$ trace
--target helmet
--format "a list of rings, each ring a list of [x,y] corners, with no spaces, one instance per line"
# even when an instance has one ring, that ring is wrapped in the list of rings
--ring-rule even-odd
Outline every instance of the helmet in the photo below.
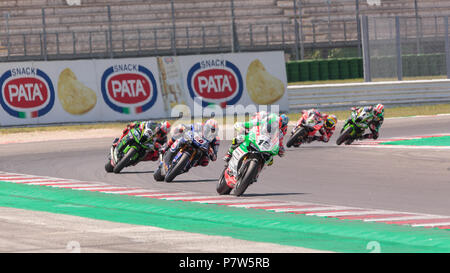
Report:
[[[164,134],[168,134],[170,130],[171,125],[168,121],[164,121],[160,123],[160,127],[159,127],[162,133]]]
[[[148,139],[152,137],[154,133],[154,130],[151,128],[154,128],[154,122],[150,121],[148,121],[144,123],[143,129],[143,133]]]
[[[281,115],[280,116],[280,128],[282,128],[288,125],[289,121],[289,117],[287,115],[283,114]]]
[[[337,117],[334,115],[329,115],[326,120],[325,124],[325,128],[327,129],[331,129],[332,128],[336,125],[337,121]]]
[[[217,121],[213,119],[210,119],[206,121],[203,126],[203,138],[204,136],[207,140],[212,141],[218,134],[218,125]]]
[[[383,115],[384,113],[384,105],[380,104],[378,104],[374,107],[374,111],[375,115],[379,115],[379,114]]]

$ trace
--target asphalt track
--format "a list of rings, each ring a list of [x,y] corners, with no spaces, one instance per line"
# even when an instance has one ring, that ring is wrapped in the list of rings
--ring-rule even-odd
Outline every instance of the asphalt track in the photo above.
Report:
[[[244,196],[273,200],[314,202],[325,204],[443,215],[450,215],[450,201],[448,197],[450,190],[450,150],[429,149],[380,149],[376,147],[338,146],[335,143],[340,128],[338,124],[337,132],[327,144],[313,143],[297,148],[288,149],[285,158],[275,158],[274,165],[266,168],[260,176],[258,183],[251,185]],[[0,170],[10,172],[92,181],[102,181],[113,185],[136,186],[151,189],[182,190],[210,195],[215,193],[216,182],[225,164],[220,159],[206,167],[197,167],[175,179],[173,183],[157,182],[153,181],[153,172],[157,167],[157,162],[145,162],[126,169],[120,174],[107,174],[104,170],[104,165],[112,138],[69,140],[0,145]],[[386,119],[381,132],[381,138],[401,137],[450,133],[450,116]],[[230,142],[222,141],[218,157],[223,157]]]

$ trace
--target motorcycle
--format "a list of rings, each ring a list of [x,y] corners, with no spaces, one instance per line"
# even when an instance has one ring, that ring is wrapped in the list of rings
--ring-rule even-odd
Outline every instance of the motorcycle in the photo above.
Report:
[[[296,146],[297,143],[302,143],[306,142],[308,143],[312,142],[313,138],[317,132],[321,129],[324,123],[323,122],[322,117],[317,114],[318,113],[312,112],[304,111],[296,127],[291,134],[291,135],[286,144],[287,147]]]
[[[131,128],[128,132],[122,139],[116,138],[113,142],[108,157],[108,161],[105,165],[106,172],[120,173],[121,170],[126,167],[133,166],[140,162],[141,159],[145,157],[148,151],[150,146],[146,144],[151,137],[143,132],[145,131],[140,128]],[[120,152],[119,147],[123,147]]]
[[[193,167],[197,166],[203,156],[208,154],[210,144],[213,139],[208,139],[203,136],[202,128],[201,124],[194,124],[191,128],[191,130],[186,131],[180,138],[175,141],[171,148],[173,151],[175,148],[175,152],[171,153],[166,152],[164,156],[160,155],[160,164],[154,174],[154,179],[157,181],[171,182],[177,176],[188,171]]]
[[[217,193],[221,195],[230,194],[234,188],[233,194],[237,196],[241,196],[251,184],[256,182],[264,166],[273,162],[273,156],[277,155],[279,151],[279,130],[278,126],[273,127],[269,123],[265,122],[259,126],[254,127],[245,135],[245,139],[239,147],[234,150],[231,158],[222,173],[216,188]],[[276,121],[272,124],[278,124]]]
[[[351,117],[343,127],[338,138],[336,142],[337,145],[340,145],[345,142],[346,146],[350,144],[355,140],[360,138],[362,133],[368,128],[370,120],[373,119],[373,115],[369,107],[364,107],[357,111],[352,111]]]

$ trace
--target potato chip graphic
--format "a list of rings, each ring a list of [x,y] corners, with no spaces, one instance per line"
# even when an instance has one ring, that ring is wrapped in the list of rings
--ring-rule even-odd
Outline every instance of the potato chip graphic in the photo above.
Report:
[[[91,89],[86,86],[78,80],[75,74],[68,68],[65,68],[61,73],[59,77],[58,84],[58,97],[61,104],[64,110],[71,114],[76,115],[80,115],[84,114],[88,112],[96,105],[97,99],[96,93]]]
[[[252,61],[247,70],[246,83],[247,90],[250,97],[256,104],[265,105],[272,104],[278,100],[283,97],[285,91],[285,87],[283,82],[277,78],[268,73],[263,65],[260,60],[256,59]]]

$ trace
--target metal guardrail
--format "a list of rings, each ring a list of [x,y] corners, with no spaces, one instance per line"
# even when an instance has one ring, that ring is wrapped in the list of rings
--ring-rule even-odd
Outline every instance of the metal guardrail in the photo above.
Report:
[[[295,111],[312,108],[335,110],[347,109],[352,106],[371,105],[379,103],[394,106],[419,105],[428,104],[446,103],[450,102],[450,80],[429,80],[425,81],[382,82],[368,83],[357,83],[325,85],[305,85],[289,86],[288,91],[290,111]]]

